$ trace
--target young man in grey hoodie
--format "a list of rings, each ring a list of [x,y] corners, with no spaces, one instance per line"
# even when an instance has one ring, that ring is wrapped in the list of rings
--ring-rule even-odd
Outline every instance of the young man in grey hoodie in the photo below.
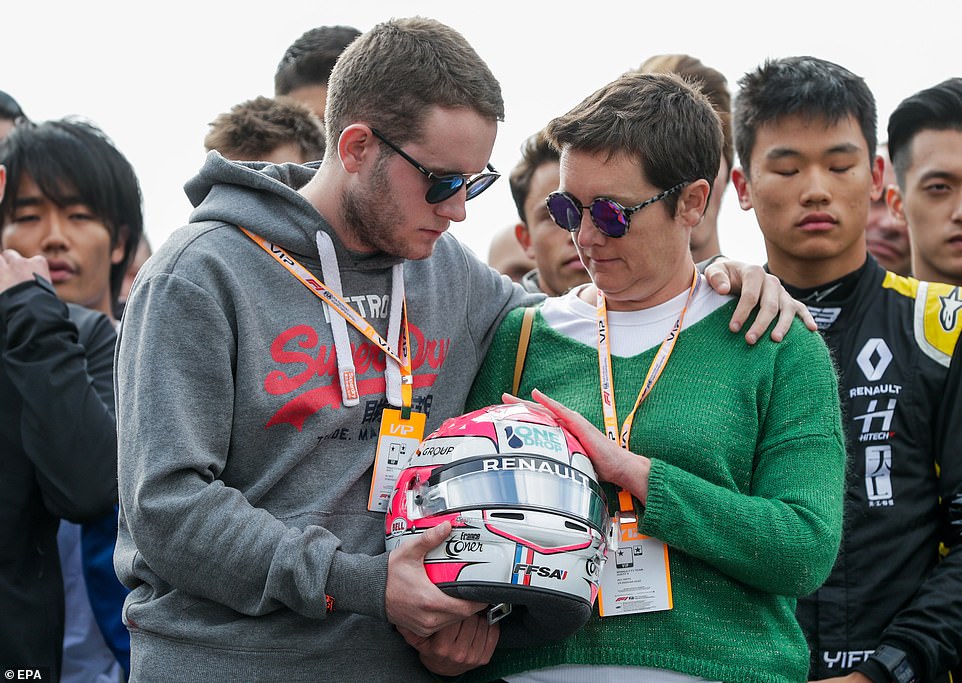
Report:
[[[465,203],[497,178],[488,161],[504,108],[497,80],[459,33],[433,20],[414,18],[384,22],[353,42],[332,73],[326,113],[328,146],[320,167],[232,163],[211,152],[200,174],[185,186],[195,208],[188,226],[177,231],[145,265],[127,303],[117,352],[120,524],[115,568],[131,592],[123,612],[132,637],[132,681],[265,680],[432,680],[430,672],[454,674],[488,660],[499,635],[478,612],[487,606],[447,597],[427,579],[423,554],[447,536],[446,524],[389,554],[384,553],[384,517],[377,505],[386,487],[371,482],[379,435],[424,419],[424,435],[463,410],[466,395],[499,321],[511,308],[539,301],[483,264],[445,230],[465,217]],[[777,335],[782,335],[796,309],[776,291],[763,290],[764,312],[748,332],[757,339],[782,303]],[[755,291],[762,284],[758,270],[718,276]]]

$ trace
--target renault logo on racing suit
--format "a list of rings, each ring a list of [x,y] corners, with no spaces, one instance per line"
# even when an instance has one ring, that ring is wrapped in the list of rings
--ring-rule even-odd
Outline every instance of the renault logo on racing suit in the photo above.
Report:
[[[894,356],[883,338],[871,338],[865,344],[856,358],[856,362],[868,381],[880,380]]]

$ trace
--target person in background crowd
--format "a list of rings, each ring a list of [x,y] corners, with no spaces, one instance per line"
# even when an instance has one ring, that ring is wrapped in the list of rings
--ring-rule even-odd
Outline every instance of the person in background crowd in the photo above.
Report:
[[[912,276],[911,249],[908,227],[903,216],[896,215],[887,205],[887,196],[890,189],[896,188],[896,178],[894,168],[887,152],[887,145],[883,144],[878,147],[878,155],[883,159],[883,187],[877,198],[872,196],[866,228],[866,241],[867,249],[884,268],[901,276]]]
[[[303,103],[311,109],[322,122],[324,121],[329,78],[337,59],[346,47],[360,35],[360,31],[353,26],[320,26],[306,31],[287,48],[277,67],[274,79],[275,97],[288,96]]]
[[[525,252],[515,236],[516,226],[512,225],[497,232],[490,242],[487,262],[492,268],[505,275],[515,282],[520,282],[525,275],[534,268],[535,263]]]
[[[741,78],[734,108],[735,142],[741,166],[732,173],[742,209],[753,210],[765,240],[769,268],[798,299],[809,305],[838,366],[849,462],[842,547],[831,575],[817,591],[799,600],[798,615],[811,649],[810,678],[880,683],[911,680],[944,683],[962,651],[962,450],[962,354],[958,340],[962,329],[957,288],[900,277],[885,271],[865,249],[869,199],[881,190],[884,167],[876,152],[876,104],[865,80],[833,62],[807,56],[768,60]],[[889,135],[889,147],[898,173],[902,137]]]
[[[559,296],[575,286],[589,281],[589,275],[580,259],[570,234],[559,230],[549,214],[545,201],[549,194],[558,188],[560,174],[559,153],[550,146],[542,131],[529,137],[522,146],[522,157],[509,174],[510,187],[520,221],[514,228],[516,240],[522,247],[526,255],[533,260],[537,267],[528,271],[522,279],[523,286],[529,291],[536,292],[540,291],[550,296]]]
[[[14,98],[4,91],[0,91],[0,141],[2,141],[13,129],[17,122],[26,118],[19,104]]]
[[[115,681],[124,676],[130,641],[119,616],[125,592],[113,572],[112,555],[116,534],[116,441],[112,366],[115,338],[112,315],[122,281],[142,233],[141,192],[132,166],[97,126],[79,119],[19,124],[0,147],[0,161],[8,170],[8,187],[0,206],[0,238],[5,252],[0,267],[0,311],[3,346],[2,401],[4,472],[2,563],[0,664],[26,667],[49,666],[57,681]]]
[[[204,146],[208,152],[215,150],[228,159],[240,161],[262,161],[272,163],[283,163],[288,162],[302,164],[323,159],[325,145],[325,134],[322,122],[307,106],[296,100],[285,97],[276,98],[258,97],[233,106],[230,111],[219,115],[210,124],[210,129],[204,140]]]
[[[898,218],[907,222],[912,246],[913,275],[918,279],[962,285],[962,77],[949,79],[906,98],[894,110],[888,121],[889,149],[894,166],[898,187],[887,194],[889,206]]]
[[[119,320],[122,314],[123,306],[125,303],[137,274],[152,253],[152,248],[145,232],[141,237],[137,250],[131,260],[124,277],[118,297],[118,307],[115,313],[115,317]]]

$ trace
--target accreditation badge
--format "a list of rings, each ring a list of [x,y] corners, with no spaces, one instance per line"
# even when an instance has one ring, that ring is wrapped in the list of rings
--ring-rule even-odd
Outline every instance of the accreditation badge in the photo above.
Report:
[[[412,411],[406,420],[402,415],[401,409],[385,408],[382,413],[368,505],[368,510],[387,513],[389,501],[399,475],[417,448],[423,438],[426,420],[426,414]]]
[[[667,545],[653,537],[641,535],[635,527],[616,524],[619,542],[608,551],[608,556],[602,572],[598,602],[600,616],[604,617],[667,610],[673,607]]]

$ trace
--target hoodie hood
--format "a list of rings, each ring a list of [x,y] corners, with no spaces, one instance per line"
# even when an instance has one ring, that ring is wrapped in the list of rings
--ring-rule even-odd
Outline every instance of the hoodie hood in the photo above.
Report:
[[[362,254],[346,249],[331,225],[298,190],[309,182],[317,170],[319,162],[303,165],[289,163],[278,165],[261,162],[237,162],[228,160],[215,151],[210,151],[197,175],[186,183],[184,188],[188,198],[195,208],[190,217],[190,222],[217,221],[241,226],[282,247],[310,267],[319,262],[315,235],[319,229],[329,234],[334,244],[340,268],[365,270],[383,269],[402,260],[386,253]]]

